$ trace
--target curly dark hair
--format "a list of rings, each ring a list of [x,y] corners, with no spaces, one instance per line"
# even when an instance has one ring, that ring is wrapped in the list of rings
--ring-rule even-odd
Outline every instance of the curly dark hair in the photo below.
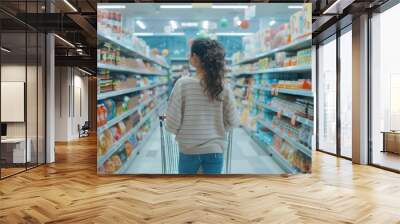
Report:
[[[219,97],[220,94],[223,90],[223,82],[225,70],[225,51],[222,45],[218,41],[207,38],[199,38],[192,42],[191,50],[191,54],[197,55],[200,60],[201,65],[205,72],[205,74],[202,78],[201,83],[207,96],[209,97],[211,101],[220,100]]]

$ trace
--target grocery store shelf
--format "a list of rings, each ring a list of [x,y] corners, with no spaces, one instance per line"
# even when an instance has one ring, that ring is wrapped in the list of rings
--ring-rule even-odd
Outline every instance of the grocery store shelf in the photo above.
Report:
[[[134,135],[146,121],[154,114],[161,105],[159,106],[157,106],[150,112],[145,116],[141,119],[139,123],[135,125],[135,127],[128,132],[123,135],[118,141],[114,142],[110,148],[108,149],[106,154],[102,156],[98,159],[98,164],[101,165],[109,158],[113,155],[112,154],[125,144],[125,143],[133,133]]]
[[[311,157],[311,149],[308,148],[291,137],[288,136],[277,129],[272,127],[272,125],[267,122],[263,120],[258,120],[259,123],[265,127],[272,131],[281,138],[288,142],[289,143],[304,154],[309,157]]]
[[[99,41],[105,41],[110,42],[114,45],[120,46],[122,51],[128,53],[128,54],[132,54],[146,60],[159,65],[163,67],[168,69],[169,67],[169,66],[162,63],[144,54],[129,46],[127,46],[121,43],[122,42],[118,40],[114,40],[114,38],[104,35],[98,32],[97,35]]]
[[[235,83],[235,85],[241,87],[252,88],[265,91],[277,90],[278,93],[288,94],[292,95],[296,95],[309,97],[313,97],[313,92],[309,90],[294,89],[290,89],[276,88],[275,89],[267,87],[252,86],[245,84],[241,84]]]
[[[278,93],[288,94],[293,95],[305,96],[309,97],[313,97],[313,95],[312,91],[308,90],[304,90],[288,89],[278,88]]]
[[[147,89],[150,89],[156,87],[156,86],[165,85],[168,83],[166,82],[162,82],[164,83],[157,83],[155,84],[142,87],[134,88],[130,88],[118,90],[103,93],[99,93],[97,96],[97,99],[100,100],[108,98],[117,96],[131,93]]]
[[[296,116],[296,121],[297,121],[310,127],[313,127],[313,121],[296,115],[291,112],[285,111],[280,111],[276,108],[270,106],[262,102],[258,101],[256,101],[256,104],[271,111],[278,112],[282,112],[282,115],[286,117],[291,118],[294,116]]]
[[[171,61],[188,61],[188,58],[184,57],[174,57],[172,58],[168,59]]]
[[[262,70],[253,71],[243,72],[239,72],[231,73],[231,76],[236,77],[234,76],[245,75],[261,74],[270,73],[285,73],[294,72],[298,73],[311,72],[311,65],[302,65],[298,66],[291,66],[285,67],[273,68]]]
[[[162,76],[166,76],[169,74],[165,72],[154,72],[138,69],[134,69],[121,66],[114,65],[108,64],[98,63],[97,66],[98,69],[106,69],[111,71],[115,71],[119,72],[136,74],[141,75],[151,75]]]
[[[144,107],[151,102],[151,101],[164,94],[168,91],[166,90],[159,94],[146,100],[145,101],[140,103],[135,107],[125,112],[119,116],[114,118],[109,121],[104,125],[99,127],[97,131],[98,134],[102,133],[105,130],[112,127],[113,126],[119,122],[130,116],[132,114]]]
[[[133,149],[132,155],[128,158],[119,170],[114,173],[121,174],[126,174],[126,170],[127,170],[138,155],[143,147],[144,147],[150,138],[152,134],[157,128],[158,126],[156,120],[157,122],[156,118],[152,123],[153,123],[153,125],[150,131],[146,134],[145,138],[141,141],[137,147]]]
[[[173,57],[168,60],[172,61],[187,61],[190,59],[187,57]],[[225,58],[226,61],[230,61],[233,59],[231,58]]]
[[[238,62],[232,65],[238,65],[247,63],[255,61],[261,58],[269,56],[281,51],[290,51],[297,50],[310,47],[311,49],[312,41],[311,37],[307,37],[306,39],[299,40],[283,46],[264,52],[259,54],[254,57],[245,59]]]
[[[269,144],[262,141],[255,135],[250,135],[257,144],[260,147],[271,154],[275,161],[279,164],[281,168],[285,170],[286,173],[292,174],[297,173],[296,168],[291,165],[279,152],[275,150],[273,146]]]

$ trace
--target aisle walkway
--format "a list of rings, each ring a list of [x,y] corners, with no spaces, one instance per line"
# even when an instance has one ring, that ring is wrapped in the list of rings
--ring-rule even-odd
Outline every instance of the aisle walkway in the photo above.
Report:
[[[132,174],[162,174],[161,160],[161,156],[160,129],[158,126],[153,132],[150,138],[140,153],[132,163],[130,167],[128,168],[127,173]]]
[[[269,154],[268,154],[258,146],[244,130],[240,128],[235,129],[233,136],[233,147],[231,173],[236,174],[280,174],[285,173]]]
[[[239,128],[234,130],[233,140],[231,173],[236,174],[281,174],[285,173],[273,159],[273,158],[260,148],[256,144],[244,130]],[[153,133],[150,139],[127,171],[130,174],[161,174],[161,154],[160,131],[158,127]]]

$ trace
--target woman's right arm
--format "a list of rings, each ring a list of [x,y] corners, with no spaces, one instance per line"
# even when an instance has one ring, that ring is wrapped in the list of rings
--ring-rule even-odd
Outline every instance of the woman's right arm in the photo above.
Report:
[[[226,89],[227,93],[225,94],[224,101],[223,109],[224,123],[225,129],[227,129],[228,130],[233,128],[239,126],[239,119],[236,108],[234,95],[231,89],[229,88]]]
[[[166,130],[176,135],[178,132],[181,126],[182,121],[183,105],[182,101],[181,84],[180,80],[177,80],[173,88],[171,95],[169,99],[168,106],[166,113]]]

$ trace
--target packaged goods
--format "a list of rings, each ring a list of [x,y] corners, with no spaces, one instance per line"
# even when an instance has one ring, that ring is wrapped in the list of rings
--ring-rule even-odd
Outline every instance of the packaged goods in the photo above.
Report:
[[[106,108],[107,112],[107,119],[108,121],[113,119],[116,115],[116,105],[114,100],[112,99],[106,99],[108,100],[104,100],[103,103]]]
[[[122,134],[120,128],[117,126],[112,126],[114,127],[110,128],[111,132],[112,135],[114,140],[117,141],[122,137]]]
[[[311,27],[312,23],[311,14],[312,16],[311,9],[311,4],[304,4],[303,10],[300,11],[293,14],[290,18],[290,34],[292,41],[303,38],[311,33]]]
[[[274,35],[271,43],[271,47],[272,49],[275,48],[288,44],[290,40],[289,37],[289,24],[285,23],[284,24],[280,24],[277,29],[277,33]]]
[[[100,93],[112,91],[113,89],[113,81],[110,79],[102,79],[98,81],[99,89]]]
[[[125,152],[128,158],[130,155],[131,155],[134,148],[134,147],[130,141],[126,141],[124,146],[125,150]]]
[[[282,67],[284,66],[284,62],[287,56],[287,53],[285,52],[277,52],[275,55],[275,59],[277,67]]]
[[[125,134],[127,130],[125,124],[122,122],[120,122],[117,124],[119,129],[121,133],[121,135],[124,135]]]
[[[119,169],[122,165],[122,162],[120,157],[118,156],[120,155],[113,155],[111,158],[111,160],[114,166],[114,171]]]
[[[113,139],[112,134],[110,130],[105,130],[100,136],[98,142],[98,147],[100,155],[103,155],[107,153],[108,149],[112,146],[113,142]]]
[[[104,105],[104,104],[101,103],[97,105],[97,126],[99,127],[107,123],[107,118],[108,114],[107,109]]]
[[[309,48],[307,49],[301,50],[297,52],[297,63],[300,65],[310,65],[311,63],[311,49]]]

